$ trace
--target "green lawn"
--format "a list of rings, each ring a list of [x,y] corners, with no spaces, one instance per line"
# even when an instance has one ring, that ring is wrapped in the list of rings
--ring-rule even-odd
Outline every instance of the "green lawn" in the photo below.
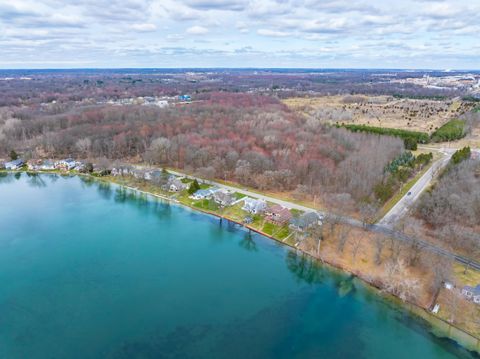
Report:
[[[436,130],[432,135],[432,141],[437,142],[451,141],[463,138],[465,135],[465,121],[457,119],[452,119]]]
[[[246,197],[246,195],[241,193],[235,192],[233,195],[237,200]]]
[[[289,236],[290,234],[291,233],[289,228],[288,225],[284,225],[286,226],[282,226],[275,234],[275,237],[281,240],[282,240]]]
[[[262,232],[263,232],[271,236],[273,233],[275,229],[275,225],[273,223],[269,222],[265,222],[264,227],[263,225]]]

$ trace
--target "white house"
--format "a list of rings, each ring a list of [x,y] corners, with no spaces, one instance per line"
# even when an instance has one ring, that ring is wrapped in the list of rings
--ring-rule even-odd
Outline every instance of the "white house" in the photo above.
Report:
[[[69,158],[67,159],[62,160],[58,161],[55,165],[55,168],[67,170],[71,170],[75,168],[77,164],[74,159]]]
[[[18,160],[15,160],[5,163],[5,168],[8,170],[16,170],[20,168],[24,165],[24,161],[20,159],[16,159]]]
[[[255,199],[248,197],[247,196],[244,200],[244,204],[242,208],[243,210],[253,214],[257,214],[261,213],[265,210],[267,206],[266,201],[265,201],[261,199]]]
[[[462,294],[466,299],[471,300],[475,303],[478,304],[480,304],[480,285],[475,286],[477,287],[465,286],[462,289]]]
[[[214,194],[216,192],[220,190],[220,189],[216,187],[212,187],[210,188],[197,190],[194,194],[189,197],[196,200],[211,198]]]

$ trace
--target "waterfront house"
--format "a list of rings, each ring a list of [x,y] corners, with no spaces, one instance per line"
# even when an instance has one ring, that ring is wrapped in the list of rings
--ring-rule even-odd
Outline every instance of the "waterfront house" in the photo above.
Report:
[[[206,189],[202,189],[198,190],[190,196],[191,198],[196,200],[205,199],[211,197],[212,194],[210,190]]]
[[[74,159],[68,158],[69,159],[64,159],[59,161],[55,163],[55,168],[63,170],[71,170],[75,168],[77,164],[76,163]]]
[[[44,160],[39,166],[38,168],[41,170],[46,170],[44,171],[53,170],[55,169],[55,163],[53,161],[49,160]]]
[[[282,225],[287,223],[291,220],[292,216],[292,215],[289,209],[277,204],[270,207],[269,207],[265,210],[266,218],[269,221],[276,224]]]
[[[39,165],[41,162],[41,160],[35,160],[31,159],[27,161],[27,168],[30,170],[38,170]]]
[[[196,200],[204,199],[208,199],[211,198],[214,194],[215,193],[220,190],[218,187],[212,187],[210,188],[197,190],[194,194],[189,197]]]
[[[134,171],[133,169],[133,174],[134,178],[139,179],[144,179],[146,180],[147,175],[147,171],[140,169],[135,169]]]
[[[244,204],[242,208],[243,210],[248,212],[252,214],[259,214],[264,212],[267,206],[266,202],[263,200],[259,199],[255,199],[248,197],[247,196],[244,200]]]
[[[111,174],[114,176],[121,176],[134,175],[134,170],[129,166],[117,166],[113,168],[112,169]]]
[[[299,216],[293,217],[290,221],[290,227],[297,230],[302,231],[303,231],[315,225],[320,225],[323,223],[319,214],[315,212],[306,212],[308,213],[304,213]]]
[[[186,185],[179,179],[173,176],[171,176],[168,181],[167,186],[168,190],[171,192],[178,192],[184,190],[186,187]]]
[[[25,163],[22,159],[16,159],[18,160],[14,160],[5,163],[5,169],[10,170],[16,170],[21,168]]]
[[[227,206],[231,206],[235,200],[235,198],[230,192],[222,190],[218,190],[213,194],[213,198],[216,203],[223,207]]]
[[[480,285],[475,286],[477,287],[465,286],[462,289],[462,294],[466,299],[471,300],[477,304],[480,304]]]

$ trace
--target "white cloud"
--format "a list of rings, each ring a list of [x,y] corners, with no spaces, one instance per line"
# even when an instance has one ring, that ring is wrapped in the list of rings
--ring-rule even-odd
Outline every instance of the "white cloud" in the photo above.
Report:
[[[150,23],[142,23],[138,24],[135,24],[131,25],[131,28],[136,31],[143,32],[152,32],[156,30],[157,28],[158,27],[154,24]]]
[[[34,61],[45,62],[45,67],[57,60],[64,63],[94,61],[93,65],[120,66],[138,65],[153,66],[160,64],[175,66],[294,66],[307,65],[313,67],[344,66],[383,67],[387,64],[399,67],[429,64],[435,59],[439,67],[479,67],[480,50],[478,43],[479,24],[474,14],[480,13],[480,0],[404,0],[397,2],[386,2],[382,0],[133,0],[0,0],[0,46],[2,57],[2,67],[13,67]]]
[[[290,36],[290,34],[286,32],[273,30],[269,29],[259,29],[257,32],[258,34],[263,36],[278,37],[285,37]]]
[[[194,35],[204,35],[208,33],[210,31],[206,28],[201,26],[191,26],[193,27],[189,27],[186,31],[187,34]]]

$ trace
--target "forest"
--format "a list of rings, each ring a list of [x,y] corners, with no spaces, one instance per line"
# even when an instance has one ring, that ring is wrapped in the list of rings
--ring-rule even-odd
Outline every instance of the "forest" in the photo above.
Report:
[[[403,140],[362,133],[353,133],[344,129],[327,127],[316,120],[303,118],[272,97],[260,95],[221,93],[205,94],[202,102],[162,109],[144,106],[88,106],[71,109],[59,114],[44,108],[36,109],[20,109],[2,120],[0,149],[4,154],[13,149],[29,158],[72,156],[79,158],[107,158],[111,160],[125,160],[178,168],[195,173],[204,178],[217,178],[231,180],[256,188],[283,191],[293,191],[305,196],[322,193],[346,194],[355,200],[371,197],[374,184],[382,181],[385,174],[383,168],[404,150]]]
[[[480,227],[480,161],[469,159],[471,150],[467,147],[458,151],[454,156],[449,166],[436,185],[423,196],[417,207],[416,216],[423,220],[432,231],[435,236],[451,248],[469,253],[473,257],[478,258],[480,248],[478,231]]]

